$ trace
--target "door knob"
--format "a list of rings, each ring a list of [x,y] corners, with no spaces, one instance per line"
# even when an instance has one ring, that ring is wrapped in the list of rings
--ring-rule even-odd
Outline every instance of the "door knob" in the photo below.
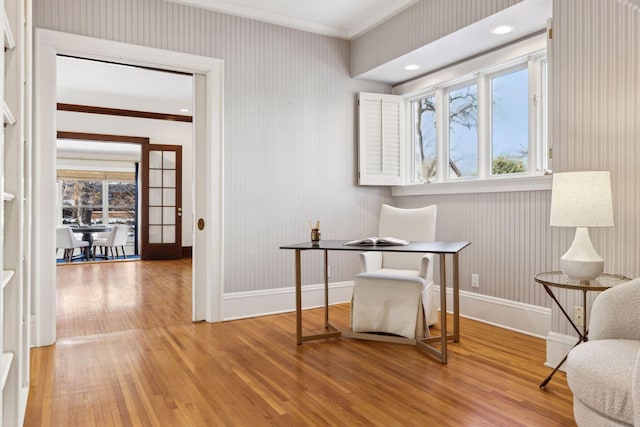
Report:
[[[197,224],[199,230],[203,230],[205,226],[205,222],[203,218],[199,218]]]

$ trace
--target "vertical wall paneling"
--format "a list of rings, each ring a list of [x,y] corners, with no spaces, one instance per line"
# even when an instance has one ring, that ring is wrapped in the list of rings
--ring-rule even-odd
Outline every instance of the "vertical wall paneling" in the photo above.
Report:
[[[625,274],[630,277],[637,277],[640,273],[638,258],[640,196],[639,192],[640,172],[638,165],[640,154],[640,40],[640,3],[636,0],[565,0],[553,2],[554,17],[552,103],[553,122],[550,133],[554,149],[554,171],[593,170],[611,170],[615,227],[590,230],[594,245],[605,261],[605,271]],[[561,230],[554,230],[554,243],[563,248],[568,247],[572,234]],[[553,331],[570,333],[561,313],[553,315]],[[577,294],[568,293],[562,296],[566,306],[582,305]]]
[[[351,79],[349,74],[350,42],[159,0],[34,0],[34,20],[36,27],[219,58],[225,62],[224,140],[225,292],[264,290],[294,285],[293,253],[279,250],[279,245],[309,239],[308,220],[321,220],[322,238],[337,239],[370,234],[375,231],[380,203],[392,201],[388,188],[361,188],[356,185],[356,94],[361,91],[390,93],[390,86]],[[331,254],[332,281],[350,280],[358,267],[354,257]],[[320,283],[322,279],[321,263],[305,263],[303,282]]]
[[[395,201],[398,206],[412,208],[434,204],[438,205],[437,240],[467,240],[473,243],[460,254],[460,272],[461,290],[538,306],[550,306],[544,290],[532,280],[537,272],[549,270],[557,262],[548,250],[551,231],[548,222],[550,191],[488,193],[410,197],[398,197]],[[471,287],[471,274],[480,274],[480,286],[477,290]]]

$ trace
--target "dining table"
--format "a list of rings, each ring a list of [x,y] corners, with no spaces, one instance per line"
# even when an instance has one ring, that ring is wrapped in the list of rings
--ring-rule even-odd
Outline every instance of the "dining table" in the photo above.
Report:
[[[80,226],[70,227],[73,233],[82,233],[82,241],[88,241],[89,245],[86,251],[87,260],[89,260],[92,255],[93,251],[93,246],[94,234],[104,232],[110,231],[112,227],[105,225],[91,225],[89,226]]]

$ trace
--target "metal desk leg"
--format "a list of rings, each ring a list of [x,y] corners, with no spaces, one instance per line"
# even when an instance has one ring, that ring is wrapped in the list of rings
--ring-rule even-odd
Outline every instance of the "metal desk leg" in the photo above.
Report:
[[[296,286],[296,336],[298,345],[302,344],[302,312],[301,289],[301,252],[298,248],[295,251],[295,264]]]
[[[416,340],[416,345],[419,349],[429,353],[437,357],[443,365],[447,363],[447,341],[454,338],[454,335],[448,335],[447,328],[447,323],[446,280],[446,267],[445,254],[440,254],[440,308],[441,312],[440,317],[440,336],[434,336]],[[439,350],[431,346],[430,343],[440,343],[441,348]],[[454,323],[455,321],[455,313],[454,315]]]
[[[304,341],[308,341],[321,339],[334,338],[341,336],[341,331],[329,323],[328,296],[328,277],[327,252],[325,249],[325,330],[329,330],[321,333],[303,336],[302,333],[302,296],[301,259],[301,250],[295,249],[295,256],[296,285],[296,340],[298,345],[302,344]]]
[[[454,331],[453,338],[454,342],[459,342],[460,338],[460,327],[459,325],[460,321],[459,317],[460,313],[459,306],[459,273],[458,252],[453,255],[453,313]]]
[[[441,363],[446,364],[447,362],[447,321],[446,298],[446,260],[445,262],[446,256],[445,254],[441,254],[440,261],[440,277],[441,315]]]
[[[329,296],[328,273],[328,252],[325,248],[324,253],[324,301],[325,327],[328,328],[330,327],[329,318]]]

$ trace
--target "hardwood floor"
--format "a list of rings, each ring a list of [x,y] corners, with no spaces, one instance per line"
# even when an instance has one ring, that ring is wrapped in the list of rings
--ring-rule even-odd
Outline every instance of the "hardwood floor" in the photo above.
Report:
[[[461,323],[461,342],[450,346],[449,365],[442,365],[411,346],[342,339],[295,344],[295,315],[291,313],[212,324],[190,322],[190,262],[135,262],[124,265],[104,264],[58,267],[60,338],[54,346],[32,349],[32,379],[25,426],[149,425],[154,426],[292,426],[298,425],[467,426],[573,426],[572,398],[563,373],[557,374],[544,392],[537,386],[550,369],[543,366],[546,345],[542,340],[465,319]],[[331,308],[332,321],[343,328],[349,322],[349,305],[343,304]],[[321,309],[304,311],[305,326],[321,325],[323,317]]]

